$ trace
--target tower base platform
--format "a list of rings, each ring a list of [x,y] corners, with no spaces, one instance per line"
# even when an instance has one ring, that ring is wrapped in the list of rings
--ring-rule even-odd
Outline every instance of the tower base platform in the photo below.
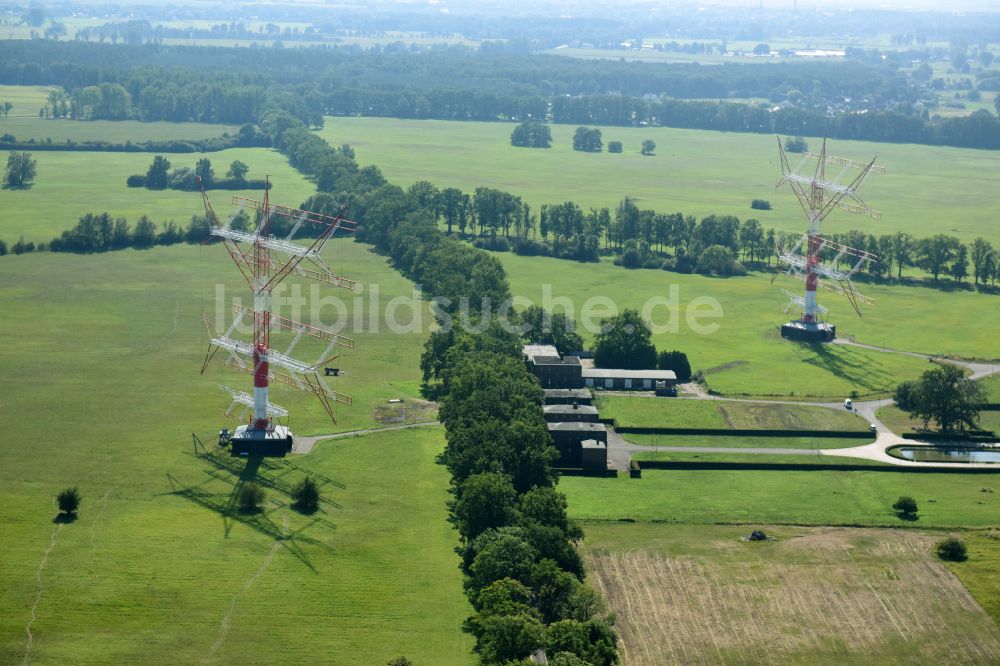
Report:
[[[230,439],[231,456],[249,456],[282,457],[292,451],[293,439],[292,432],[287,427],[279,425],[274,426],[270,429],[256,429],[249,425],[242,425],[237,427]]]
[[[788,322],[782,325],[781,330],[782,337],[791,340],[810,342],[832,342],[836,337],[836,326],[825,322],[807,322],[800,319]]]

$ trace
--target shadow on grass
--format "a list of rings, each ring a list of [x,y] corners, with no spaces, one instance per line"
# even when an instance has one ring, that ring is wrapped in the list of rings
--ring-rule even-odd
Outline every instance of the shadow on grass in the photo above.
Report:
[[[876,358],[859,354],[841,347],[833,348],[829,344],[821,343],[792,342],[798,346],[797,353],[803,362],[820,368],[855,385],[871,391],[884,390],[895,383],[892,373],[884,369],[884,364]]]
[[[53,518],[52,522],[58,524],[68,524],[72,523],[76,521],[79,516],[75,513],[59,513]]]
[[[918,514],[914,513],[897,512],[896,515],[899,519],[909,522],[914,522],[919,520]]]
[[[283,477],[293,471],[301,471],[318,479],[322,486],[347,487],[332,479],[306,470],[287,460],[268,460],[261,457],[233,458],[225,449],[211,450],[195,447],[195,451],[186,453],[207,464],[206,474],[210,478],[195,485],[184,485],[171,475],[166,475],[172,490],[166,494],[179,496],[222,516],[225,537],[237,523],[247,526],[281,543],[283,547],[315,573],[316,569],[299,543],[330,549],[327,544],[302,533],[318,524],[334,531],[337,525],[321,515],[314,515],[308,523],[297,531],[288,533],[270,517],[274,512],[288,508],[288,504],[272,498],[270,503],[274,508],[249,513],[239,511],[239,495],[245,484],[252,482],[288,496],[293,485]],[[214,493],[202,487],[212,479],[233,485],[230,493]],[[320,504],[339,509],[341,505],[332,500],[320,497]]]
[[[238,490],[241,484],[237,483],[232,493],[211,493],[196,486],[180,487],[176,479],[168,474],[168,480],[173,490],[168,494],[181,497],[218,514],[223,518],[225,535],[227,536],[234,525],[238,523],[251,528],[281,543],[283,547],[316,574],[317,570],[298,542],[329,549],[329,546],[318,540],[301,534],[315,524],[322,524],[332,529],[337,529],[334,524],[322,518],[316,517],[305,526],[293,533],[287,533],[269,516],[287,505],[272,501],[275,508],[268,511],[258,511],[254,513],[244,513],[239,511],[236,501]]]

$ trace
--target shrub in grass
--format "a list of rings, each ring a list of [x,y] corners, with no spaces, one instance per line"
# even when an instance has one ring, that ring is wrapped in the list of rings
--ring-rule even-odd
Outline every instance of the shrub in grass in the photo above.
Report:
[[[57,502],[60,512],[66,515],[74,515],[77,511],[81,500],[81,496],[77,488],[74,486],[62,490],[57,496]]]
[[[891,507],[902,517],[911,517],[916,515],[918,510],[917,502],[914,498],[907,496],[900,496],[896,502]]]
[[[254,483],[247,483],[240,489],[238,497],[238,506],[240,511],[244,513],[255,513],[259,511],[265,499],[265,494],[263,489],[258,485]]]
[[[944,560],[953,561],[963,561],[967,559],[967,548],[965,543],[961,540],[955,537],[949,537],[937,543],[936,550],[938,557]]]
[[[307,476],[294,484],[291,493],[291,497],[293,500],[293,508],[302,513],[311,514],[317,511],[320,497],[319,489],[315,481],[311,477]]]

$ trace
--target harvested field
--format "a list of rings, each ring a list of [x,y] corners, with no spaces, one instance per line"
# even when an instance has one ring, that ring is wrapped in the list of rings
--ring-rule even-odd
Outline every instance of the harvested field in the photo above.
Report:
[[[749,543],[737,539],[750,528],[713,526],[701,528],[657,525],[590,525],[584,551],[592,583],[602,591],[616,615],[622,643],[622,663],[629,666],[675,663],[724,664],[763,663],[923,663],[986,664],[1000,661],[1000,629],[951,572],[932,555],[932,545],[941,535],[894,530],[827,528],[775,528],[776,541]]]

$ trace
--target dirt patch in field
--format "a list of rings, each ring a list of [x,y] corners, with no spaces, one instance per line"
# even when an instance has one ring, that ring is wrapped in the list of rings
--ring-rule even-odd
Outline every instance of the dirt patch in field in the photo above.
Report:
[[[750,361],[742,360],[736,360],[704,370],[703,373],[707,375],[720,372],[742,366],[747,365]]]
[[[722,664],[765,663],[920,663],[983,664],[1000,662],[1000,629],[959,582],[930,552],[937,537],[895,530],[823,528],[773,542],[733,544],[707,540],[703,548],[685,544],[682,554],[670,555],[670,548],[650,550],[585,549],[592,583],[602,591],[617,615],[624,666],[677,663]]]
[[[376,406],[373,412],[373,416],[383,427],[431,420],[437,417],[437,403],[418,399],[410,399],[395,403],[388,403]]]

